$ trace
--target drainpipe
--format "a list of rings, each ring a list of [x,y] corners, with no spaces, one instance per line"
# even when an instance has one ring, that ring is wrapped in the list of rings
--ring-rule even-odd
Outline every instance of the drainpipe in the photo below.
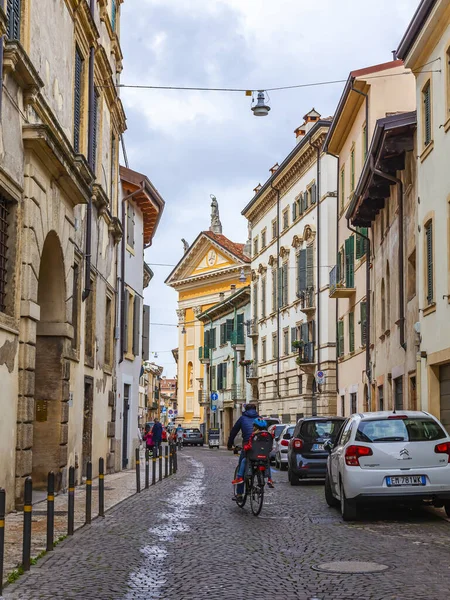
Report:
[[[396,184],[399,204],[399,240],[398,249],[399,275],[399,308],[400,316],[399,320],[400,330],[400,345],[406,352],[405,329],[405,314],[404,291],[404,249],[403,204],[403,183],[401,179],[377,169],[373,163],[373,158],[371,158],[371,167],[374,174]]]
[[[280,261],[279,263],[280,255],[280,190],[274,187],[271,180],[271,187],[277,194],[277,271],[276,286],[277,292],[276,296],[277,312],[277,385],[276,383],[277,391],[277,399],[280,399],[280,296],[279,282],[280,280]]]
[[[89,60],[88,85],[89,106],[88,115],[88,162],[92,172],[94,169],[94,104],[95,100],[94,77],[94,60],[95,50],[92,45],[90,49]],[[86,224],[85,253],[85,284],[82,296],[82,302],[87,299],[91,291],[91,282],[90,278],[91,264],[92,240],[92,189],[87,203]],[[92,17],[94,18],[95,4],[95,0],[90,0],[90,9]]]
[[[320,371],[321,364],[320,357],[320,267],[321,263],[320,244],[320,183],[321,169],[320,164],[321,144],[313,144],[309,138],[310,147],[311,146],[316,149],[317,157],[317,181],[316,185],[317,203],[317,225],[316,232],[317,254],[316,268],[317,290],[317,366],[317,370]]]
[[[121,304],[120,313],[121,325],[120,348],[120,353],[119,364],[123,361],[124,349],[124,344],[125,322],[126,317],[125,312],[125,261],[125,249],[126,243],[124,237],[122,240],[121,265]],[[125,224],[126,220],[125,207],[125,203],[136,195],[143,192],[146,184],[143,182],[140,188],[134,192],[133,192],[122,199],[122,227],[124,234],[126,229]]]
[[[4,37],[6,36],[0,36],[0,80],[2,83],[3,79],[3,53]],[[1,120],[2,108],[3,86],[3,85],[4,84],[0,85],[0,118]],[[4,0],[0,0],[0,6],[4,11]]]

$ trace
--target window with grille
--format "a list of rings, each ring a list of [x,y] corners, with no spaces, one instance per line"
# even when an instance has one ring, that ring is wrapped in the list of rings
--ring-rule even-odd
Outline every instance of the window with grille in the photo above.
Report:
[[[20,40],[21,13],[21,0],[7,0],[6,6],[7,24],[7,36],[9,39]]]
[[[423,105],[423,135],[424,145],[427,146],[431,141],[432,124],[431,103],[431,87],[429,81],[424,88],[422,93]]]
[[[430,304],[433,302],[434,295],[433,290],[434,284],[433,261],[433,228],[431,220],[425,227],[426,251],[426,285],[427,297],[426,295],[427,303]]]
[[[8,238],[8,219],[9,215],[8,204],[6,198],[0,195],[0,311],[4,312],[6,308],[6,286],[7,282]]]
[[[75,67],[74,90],[74,149],[77,154],[80,151],[81,116],[82,106],[82,87],[83,65],[83,59],[79,49],[76,47],[75,54]]]

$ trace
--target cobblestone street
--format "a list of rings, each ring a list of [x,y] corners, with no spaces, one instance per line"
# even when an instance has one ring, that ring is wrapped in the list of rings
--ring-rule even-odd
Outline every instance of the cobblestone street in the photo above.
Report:
[[[236,457],[224,450],[215,451],[197,448],[186,448],[180,454],[178,474],[151,489],[133,497],[109,511],[105,519],[98,519],[65,541],[4,592],[4,599],[31,600],[55,598],[121,600],[141,599],[180,600],[259,600],[267,597],[306,600],[446,600],[450,586],[450,552],[448,544],[450,525],[441,511],[425,510],[413,513],[402,510],[365,513],[359,522],[352,524],[343,523],[337,510],[327,508],[323,496],[323,485],[317,482],[295,488],[288,485],[286,472],[274,472],[276,490],[268,490],[261,517],[253,517],[248,506],[241,510],[232,501],[231,480]],[[313,570],[318,564],[342,560],[372,561],[390,567],[383,572],[372,574],[331,574]]]

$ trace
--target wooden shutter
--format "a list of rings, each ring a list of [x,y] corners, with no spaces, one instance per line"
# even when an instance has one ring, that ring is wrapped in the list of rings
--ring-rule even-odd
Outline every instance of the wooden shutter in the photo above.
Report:
[[[80,153],[80,139],[81,117],[82,89],[83,58],[78,48],[75,49],[75,68],[74,91],[74,138],[73,145],[76,153]]]
[[[368,247],[367,240],[363,236],[367,236],[368,232],[368,228],[364,228],[356,227],[357,231],[363,235],[356,235],[356,259],[362,258],[366,252]]]
[[[429,82],[423,92],[424,110],[424,142],[427,146],[431,141],[431,100],[430,85]]]
[[[113,31],[115,31],[116,27],[117,8],[116,4],[117,0],[112,0],[111,13],[111,26]]]
[[[314,285],[314,274],[313,270],[314,264],[314,248],[312,245],[307,247],[306,252],[306,287],[311,289]]]
[[[234,319],[227,319],[226,322],[226,341],[230,341],[232,336],[232,334],[234,327]]]
[[[222,345],[226,343],[226,323],[224,323],[220,325],[220,345]]]
[[[256,320],[258,317],[258,285],[256,281],[253,285],[253,308],[254,312],[253,316]]]
[[[216,347],[216,328],[212,328],[210,331],[210,339],[209,337],[210,347],[211,349],[215,349]]]
[[[426,235],[426,266],[427,278],[426,282],[427,288],[427,300],[428,304],[432,303],[434,294],[433,293],[433,240],[432,221],[427,226],[425,231]]]
[[[282,284],[283,300],[282,305],[285,306],[288,304],[288,264],[287,262],[283,264],[282,271]]]
[[[305,249],[300,251],[299,255],[298,272],[298,279],[299,283],[298,287],[298,291],[301,292],[305,290],[307,285],[307,250]]]
[[[264,277],[261,282],[261,316],[264,318],[266,315],[266,280]]]
[[[125,290],[124,298],[123,319],[123,349],[124,353],[128,353],[128,326],[129,328],[128,319],[129,296],[128,290]]]
[[[354,288],[354,235],[351,236],[345,240],[345,282],[347,288]]]
[[[20,40],[20,34],[21,12],[21,0],[7,0],[6,12],[7,16],[7,35],[9,39],[14,40]]]
[[[338,321],[338,356],[343,356],[344,354],[344,324],[343,320],[339,320],[341,321]]]
[[[292,327],[291,330],[291,351],[295,351],[296,350],[293,345],[293,341],[297,341],[297,327]]]
[[[204,333],[204,347],[206,348],[210,348],[210,330],[205,330]]]
[[[272,270],[272,312],[276,311],[277,307],[277,269],[275,268],[273,269]]]
[[[294,222],[296,220],[297,216],[297,204],[295,200],[292,205],[292,221]]]
[[[140,321],[140,300],[139,296],[135,295],[134,297],[133,318],[133,354],[137,357],[139,354],[139,343]]]
[[[337,271],[336,276],[336,282],[338,283],[341,281],[342,277],[341,269],[342,257],[342,253],[343,252],[339,251],[337,256],[337,260],[336,271]]]
[[[92,149],[93,147],[92,162],[93,160],[92,169],[95,175],[96,173],[97,159],[98,137],[98,124],[99,96],[97,90],[94,91],[93,116],[93,130],[92,134],[93,138]]]
[[[354,352],[355,347],[354,328],[354,312],[350,312],[348,317],[349,321],[349,352]]]
[[[314,204],[317,202],[317,188],[316,183],[314,183],[311,188],[311,203]]]
[[[360,313],[361,335],[361,345],[364,346],[366,345],[367,335],[367,305],[365,301],[364,301],[360,303]]]
[[[244,313],[237,314],[237,342],[243,344],[244,342],[244,315]]]
[[[143,320],[142,343],[142,360],[149,360],[149,345],[150,339],[149,335],[150,321],[150,306],[143,304]]]

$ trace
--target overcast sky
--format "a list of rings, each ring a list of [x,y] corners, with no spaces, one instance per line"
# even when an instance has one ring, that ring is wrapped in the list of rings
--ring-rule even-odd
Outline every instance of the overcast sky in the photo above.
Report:
[[[255,89],[348,78],[349,71],[390,60],[418,4],[418,0],[208,0],[127,0],[122,6],[121,40],[124,57],[123,84],[208,87],[231,87]],[[151,351],[158,351],[156,362],[164,367],[166,377],[176,373],[170,350],[177,346],[177,327],[155,325],[159,323],[176,325],[176,292],[163,284],[172,267],[158,266],[154,263],[176,264],[183,253],[181,237],[191,243],[199,232],[209,228],[210,193],[218,199],[224,234],[235,242],[246,242],[246,222],[240,213],[253,195],[253,188],[267,179],[271,165],[282,161],[295,144],[293,130],[302,123],[302,116],[313,107],[324,116],[333,115],[344,84],[334,84],[302,89],[270,92],[271,113],[266,118],[255,118],[250,110],[250,99],[242,93],[198,92],[122,89],[122,95],[128,124],[125,140],[130,168],[146,174],[160,192],[167,205],[152,247],[146,251],[146,260],[156,275],[144,295],[151,308]]]

